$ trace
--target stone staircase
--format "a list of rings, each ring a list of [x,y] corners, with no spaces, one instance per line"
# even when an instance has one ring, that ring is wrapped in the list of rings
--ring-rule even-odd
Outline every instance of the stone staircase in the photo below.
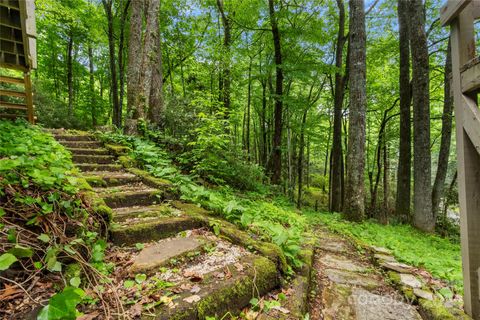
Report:
[[[54,137],[71,152],[73,161],[96,192],[113,211],[110,234],[110,240],[117,249],[132,252],[132,247],[143,248],[134,254],[133,263],[130,267],[130,274],[142,273],[159,278],[174,284],[176,294],[170,297],[142,316],[151,319],[204,319],[208,316],[216,316],[220,318],[228,312],[235,314],[248,305],[251,298],[261,296],[279,286],[278,264],[266,257],[245,249],[245,244],[233,244],[224,237],[220,238],[211,232],[207,217],[199,217],[196,206],[177,201],[170,190],[171,185],[155,183],[154,179],[135,174],[136,171],[122,166],[116,157],[99,141],[89,133],[52,130]],[[174,266],[177,273],[165,272],[165,266]],[[234,230],[235,238],[242,232]],[[195,290],[188,290],[194,285]]]

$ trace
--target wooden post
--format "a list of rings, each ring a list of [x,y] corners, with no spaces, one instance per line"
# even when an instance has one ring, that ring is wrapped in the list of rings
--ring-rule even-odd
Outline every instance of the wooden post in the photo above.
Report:
[[[25,94],[25,99],[27,110],[27,117],[29,122],[33,124],[34,124],[35,120],[34,114],[33,103],[33,97],[31,79],[30,75],[30,71],[28,71],[24,73]]]
[[[443,14],[443,22],[451,24],[452,74],[456,122],[456,127],[459,199],[461,216],[461,238],[464,284],[464,295],[465,311],[475,319],[480,319],[480,299],[479,292],[480,282],[479,277],[480,267],[480,150],[478,129],[480,129],[480,120],[478,108],[475,97],[478,91],[464,92],[462,88],[462,67],[475,57],[475,39],[473,25],[474,20],[473,13],[473,4],[468,1],[449,1],[443,12],[449,12],[450,16]],[[460,9],[464,2],[469,3]],[[480,77],[477,72],[476,78]],[[455,15],[450,13],[456,11]],[[449,5],[452,9],[448,10]]]

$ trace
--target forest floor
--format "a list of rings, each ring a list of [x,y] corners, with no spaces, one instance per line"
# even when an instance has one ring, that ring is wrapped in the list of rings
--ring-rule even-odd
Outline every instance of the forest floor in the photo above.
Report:
[[[109,243],[98,254],[97,272],[109,276],[100,275],[76,303],[82,320],[119,318],[134,319],[174,319],[195,318],[212,320],[236,318],[238,314],[245,319],[391,319],[468,319],[460,310],[462,304],[461,297],[448,283],[437,279],[422,268],[398,262],[396,256],[405,261],[403,253],[383,248],[390,245],[392,240],[361,242],[354,229],[366,227],[353,225],[311,212],[302,217],[301,213],[278,211],[288,219],[307,219],[310,226],[303,236],[301,259],[289,255],[288,264],[286,257],[295,245],[284,241],[297,237],[282,229],[273,237],[282,248],[228,222],[209,211],[179,199],[179,195],[170,182],[153,177],[146,172],[135,167],[119,147],[108,146],[91,134],[75,132],[53,131],[56,139],[72,153],[72,160],[93,188],[94,193],[112,210]],[[7,319],[34,319],[41,308],[63,283],[78,283],[82,266],[68,265],[63,275],[52,273],[50,277],[36,277],[28,289],[38,303],[32,312],[32,297],[11,285],[0,291]],[[230,199],[228,205],[230,211],[242,206]],[[40,319],[58,319],[52,313]],[[253,207],[261,211],[268,207],[261,207],[254,202]],[[382,231],[374,229],[380,240]],[[274,231],[273,222],[265,222]],[[444,248],[435,243],[434,247]],[[382,247],[374,247],[378,242]]]

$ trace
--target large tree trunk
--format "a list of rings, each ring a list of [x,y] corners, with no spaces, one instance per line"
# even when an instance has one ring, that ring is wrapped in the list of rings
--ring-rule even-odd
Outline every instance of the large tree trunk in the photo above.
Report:
[[[433,231],[435,226],[435,222],[432,211],[431,161],[430,142],[430,115],[429,92],[429,59],[426,34],[425,32],[424,9],[422,0],[412,0],[410,13],[411,19],[410,37],[412,56],[412,71],[413,124],[414,132],[414,158],[413,162],[414,172],[414,225],[418,228],[425,231]]]
[[[68,114],[69,118],[72,115],[73,107],[73,56],[72,58],[73,50],[73,41],[74,43],[73,35],[71,32],[68,39],[67,48],[67,76],[68,98]]]
[[[330,203],[329,207],[330,211],[338,212],[342,211],[343,201],[343,181],[343,159],[342,136],[342,121],[343,103],[346,79],[342,71],[343,65],[343,51],[345,43],[347,39],[345,36],[345,9],[343,0],[337,0],[337,4],[339,9],[339,22],[337,39],[335,64],[336,68],[335,77],[334,106],[333,137],[331,156],[330,177]]]
[[[157,31],[152,36],[155,43],[156,50],[151,59],[152,74],[150,91],[148,119],[157,126],[163,127],[164,102],[163,95],[163,81],[162,58],[161,39],[159,29],[159,24],[160,0],[151,0],[152,2],[149,10],[156,10],[156,17],[155,21],[152,21],[152,28]],[[157,1],[158,7],[153,5],[153,1]]]
[[[274,49],[276,77],[275,92],[274,101],[275,99],[274,118],[274,131],[272,147],[272,158],[271,181],[274,184],[279,184],[281,179],[282,163],[281,151],[282,133],[283,126],[282,122],[283,104],[283,69],[282,62],[281,41],[275,9],[274,0],[269,0],[269,14],[273,39]]]
[[[441,142],[436,175],[432,191],[432,207],[434,219],[436,220],[440,211],[440,202],[444,194],[445,182],[447,173],[450,150],[452,127],[452,122],[453,100],[451,94],[450,76],[452,71],[451,58],[451,45],[449,40],[448,45],[446,63],[445,62],[444,89],[444,103],[442,121],[442,131]]]
[[[400,93],[400,127],[399,150],[399,158],[398,167],[395,212],[399,220],[405,222],[410,220],[411,186],[411,96],[410,73],[409,25],[409,19],[408,0],[398,0],[399,37],[400,65],[400,75],[399,79]]]
[[[126,21],[127,21],[128,11],[130,4],[131,0],[126,0],[120,21],[120,31],[118,51],[119,78],[119,96],[120,114],[122,114],[123,105],[125,90],[125,70],[124,51]]]
[[[130,30],[128,49],[127,83],[127,119],[125,129],[126,133],[136,133],[136,121],[140,118],[144,116],[139,109],[139,103],[138,98],[140,89],[139,84],[141,63],[143,54],[142,37],[142,20],[144,0],[132,0],[131,5]]]
[[[230,55],[231,33],[231,23],[229,18],[225,12],[223,0],[217,0],[217,6],[219,10],[223,27],[224,34],[223,45],[223,51],[221,59],[221,75],[219,81],[219,89],[220,101],[222,102],[225,109],[225,118],[227,118],[231,110],[230,103]]]
[[[122,118],[119,101],[118,93],[118,89],[117,72],[116,65],[117,63],[115,53],[115,42],[114,27],[113,23],[112,0],[102,0],[105,11],[107,18],[108,28],[107,33],[108,37],[110,69],[111,85],[111,95],[113,107],[113,114],[112,121],[114,125],[119,129],[122,125]]]
[[[364,195],[365,146],[366,108],[366,46],[365,17],[364,0],[350,0],[350,57],[349,66],[350,70],[349,74],[350,92],[349,129],[348,134],[347,169],[345,195],[344,212],[349,219],[359,221],[363,219],[365,214]]]
[[[95,90],[94,71],[93,54],[93,50],[91,45],[90,43],[88,47],[89,67],[89,79],[90,99],[91,117],[92,123],[92,127],[95,128],[97,124],[96,113],[96,97]]]

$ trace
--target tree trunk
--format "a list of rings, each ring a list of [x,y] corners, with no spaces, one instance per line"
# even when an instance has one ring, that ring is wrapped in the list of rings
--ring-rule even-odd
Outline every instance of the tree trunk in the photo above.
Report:
[[[118,51],[119,78],[119,96],[120,114],[122,114],[124,97],[125,93],[125,69],[124,52],[125,32],[126,22],[128,14],[128,9],[130,5],[131,0],[127,0],[124,6],[124,9],[121,16],[120,23],[120,31]]]
[[[223,27],[224,34],[223,45],[223,51],[221,59],[221,63],[220,92],[220,99],[225,109],[225,118],[228,118],[228,114],[231,112],[230,101],[230,55],[231,33],[231,23],[229,17],[225,13],[223,0],[217,0],[217,6],[219,10]]]
[[[279,184],[281,179],[282,163],[281,145],[282,139],[282,124],[283,102],[283,69],[282,62],[281,41],[275,9],[274,0],[269,0],[269,14],[274,47],[276,77],[275,92],[274,98],[275,102],[274,115],[274,131],[272,147],[272,163],[271,182],[274,184]]]
[[[149,121],[160,127],[163,127],[164,104],[163,93],[163,82],[162,55],[160,31],[159,26],[160,0],[151,0],[150,10],[156,10],[156,15],[154,21],[152,21],[152,28],[154,32],[152,32],[152,40],[154,43],[154,51],[151,60],[152,75],[151,76],[151,85],[149,95],[149,106],[148,117]],[[153,2],[158,2],[154,6]]]
[[[250,134],[251,102],[251,93],[252,81],[251,77],[252,65],[252,58],[250,58],[249,62],[248,75],[248,79],[247,98],[247,102],[246,123],[246,144],[247,156],[247,160],[250,161]]]
[[[349,66],[350,70],[349,74],[350,92],[349,129],[348,133],[347,168],[345,195],[344,211],[347,217],[352,220],[360,221],[364,219],[365,210],[364,201],[364,181],[365,159],[365,144],[366,140],[365,136],[366,116],[366,42],[364,0],[351,0],[349,4],[350,8],[350,57]]]
[[[139,102],[138,100],[140,88],[139,84],[141,63],[143,54],[142,37],[142,20],[144,0],[132,0],[131,5],[130,30],[129,34],[128,53],[127,78],[127,119],[125,129],[126,133],[136,133],[136,121],[143,116],[139,107]]]
[[[122,125],[122,118],[119,101],[118,92],[117,72],[116,65],[117,63],[115,55],[115,40],[113,20],[112,5],[112,0],[102,0],[105,11],[107,17],[108,29],[107,33],[108,35],[109,55],[111,79],[111,95],[113,107],[113,112],[112,123],[119,129]]]
[[[345,36],[345,8],[343,0],[337,0],[337,4],[339,9],[339,20],[336,50],[335,67],[336,65],[335,79],[334,102],[333,136],[331,155],[330,178],[330,203],[329,207],[330,211],[337,212],[342,211],[343,203],[343,182],[343,159],[342,136],[342,121],[343,103],[346,79],[343,73],[343,51],[345,43],[347,39]]]
[[[303,178],[303,159],[304,155],[305,137],[305,129],[308,110],[309,108],[307,107],[304,112],[302,118],[301,129],[300,134],[298,162],[297,166],[298,172],[298,189],[297,204],[297,208],[301,208],[302,204],[302,200]]]
[[[68,98],[68,117],[72,116],[73,108],[73,57],[72,59],[73,46],[74,38],[73,40],[73,35],[70,31],[70,33],[67,45],[67,76]]]
[[[89,76],[90,98],[90,102],[91,114],[92,126],[94,129],[97,125],[96,112],[96,97],[95,90],[94,71],[93,54],[93,50],[91,45],[90,43],[88,47],[89,67]]]
[[[452,127],[452,122],[453,100],[451,94],[450,76],[452,71],[451,58],[451,46],[449,41],[448,45],[446,63],[445,62],[444,89],[444,101],[442,121],[442,132],[439,156],[438,161],[438,166],[432,192],[432,204],[433,216],[435,221],[440,211],[440,202],[444,194],[445,182],[447,173],[450,150]]]
[[[397,183],[396,196],[395,213],[399,220],[405,222],[410,221],[411,185],[411,95],[410,72],[409,25],[409,19],[408,0],[398,0],[399,41],[400,63],[400,74],[399,78],[400,94],[400,124],[399,147],[399,158],[397,176]]]
[[[434,231],[435,222],[432,210],[431,162],[430,141],[430,115],[429,92],[429,59],[426,34],[425,32],[424,9],[422,0],[412,0],[410,13],[411,19],[410,37],[412,58],[412,78],[413,116],[414,144],[414,158],[413,162],[414,174],[414,225],[421,230],[430,232]]]

